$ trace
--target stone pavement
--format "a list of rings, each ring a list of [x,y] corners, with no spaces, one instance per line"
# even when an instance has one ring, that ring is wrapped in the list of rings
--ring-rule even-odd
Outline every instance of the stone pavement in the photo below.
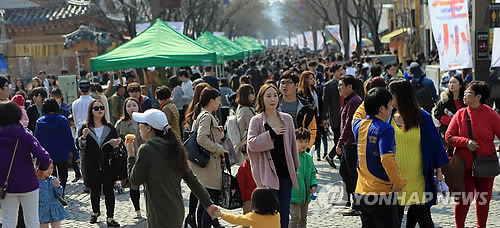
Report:
[[[331,203],[336,202],[342,199],[342,192],[341,179],[337,169],[333,169],[324,161],[319,162],[315,161],[318,172],[317,178],[319,186],[324,188],[318,188],[318,198],[311,202],[309,209],[308,223],[308,227],[361,227],[360,217],[345,217],[339,214],[344,206],[332,206]],[[67,209],[70,215],[68,219],[64,220],[62,224],[63,227],[87,228],[96,227],[106,227],[105,216],[100,217],[97,224],[89,224],[91,208],[90,199],[90,195],[83,192],[83,183],[80,182],[76,183],[68,183],[67,190],[67,198],[69,205]],[[124,194],[115,193],[116,198],[115,215],[115,220],[120,223],[123,227],[147,227],[145,219],[138,220],[133,218],[134,210],[131,202],[129,199],[128,189],[126,189]],[[432,207],[432,216],[435,223],[436,227],[454,227],[454,209],[453,204],[442,204]],[[488,227],[500,227],[500,178],[497,177],[493,191],[493,197],[491,202],[488,223]],[[475,207],[471,206],[467,219],[466,227],[475,227]],[[188,206],[189,189],[183,182],[182,186],[185,206],[187,212]],[[146,215],[145,204],[143,194],[141,194],[141,207],[143,215]],[[104,197],[102,197],[101,204],[101,213],[105,215]],[[231,213],[240,214],[242,210],[233,210]],[[236,227],[223,222],[221,223],[227,227]],[[74,174],[71,170],[69,181],[73,178]],[[339,166],[339,160],[334,160],[338,168]]]

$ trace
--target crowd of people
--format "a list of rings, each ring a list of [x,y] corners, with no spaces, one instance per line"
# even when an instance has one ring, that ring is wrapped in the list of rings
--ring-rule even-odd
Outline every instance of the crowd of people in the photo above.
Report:
[[[228,61],[220,75],[215,75],[213,66],[183,67],[167,79],[168,84],[147,92],[139,83],[139,76],[133,71],[120,75],[116,73],[83,74],[78,83],[79,98],[71,104],[66,104],[56,78],[42,70],[29,84],[18,78],[12,82],[0,75],[0,157],[0,181],[6,194],[0,200],[3,211],[2,224],[9,228],[22,224],[26,227],[60,227],[62,220],[67,218],[65,192],[68,180],[68,166],[76,173],[72,183],[83,182],[91,201],[90,223],[97,223],[101,214],[100,203],[103,193],[106,210],[106,223],[109,228],[121,226],[114,218],[116,185],[128,188],[136,219],[142,218],[140,203],[141,186],[144,186],[148,227],[221,227],[219,218],[233,224],[249,227],[307,227],[308,206],[318,188],[316,164],[325,161],[335,170],[339,164],[339,173],[345,185],[346,207],[342,216],[360,216],[363,227],[400,227],[406,210],[406,227],[434,227],[430,208],[437,203],[438,186],[446,181],[442,169],[456,153],[464,160],[464,194],[483,194],[484,202],[476,201],[477,227],[486,227],[495,176],[473,176],[476,155],[486,157],[496,156],[494,137],[500,137],[500,116],[491,106],[489,83],[472,80],[470,74],[450,72],[437,89],[424,72],[425,63],[422,58],[402,64],[353,55],[349,60],[336,55],[323,57],[287,48],[274,48],[247,61]],[[237,178],[244,215],[237,215],[221,212],[224,166],[229,155],[239,167]],[[455,227],[463,227],[471,202],[468,197],[456,198],[455,213]],[[182,144],[192,136],[207,159],[203,165],[193,159]],[[181,179],[192,189],[189,199],[189,208],[186,218],[181,191]],[[122,165],[127,171],[125,176],[117,174]],[[329,136],[333,137],[333,147],[329,150]],[[498,69],[490,75],[498,80]],[[119,160],[120,153],[125,153],[126,159]]]

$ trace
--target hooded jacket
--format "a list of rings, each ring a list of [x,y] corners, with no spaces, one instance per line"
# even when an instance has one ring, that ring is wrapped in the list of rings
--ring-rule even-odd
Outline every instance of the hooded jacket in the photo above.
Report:
[[[63,162],[69,160],[69,152],[72,152],[75,159],[79,159],[79,154],[76,149],[70,126],[68,120],[64,116],[57,114],[47,114],[37,120],[34,135],[38,139],[40,143],[47,151],[50,155],[51,159],[55,162]]]
[[[160,137],[153,137],[140,146],[138,151],[136,157],[129,157],[128,160],[129,179],[132,184],[138,186],[144,183],[145,187],[145,196],[148,215],[148,227],[182,227],[184,215],[184,203],[181,188],[181,179],[185,181],[191,190],[197,197],[205,208],[213,204],[206,190],[200,183],[189,167],[184,172],[180,173],[177,169],[176,159],[175,158],[176,148],[169,147],[166,140]]]
[[[39,188],[39,183],[35,173],[34,167],[32,161],[32,154],[40,161],[39,170],[47,170],[50,163],[50,156],[34,136],[27,132],[21,124],[13,124],[15,125],[0,126],[0,183],[4,183],[7,175],[17,140],[19,139],[19,142],[8,182],[7,193],[25,193],[33,191]]]

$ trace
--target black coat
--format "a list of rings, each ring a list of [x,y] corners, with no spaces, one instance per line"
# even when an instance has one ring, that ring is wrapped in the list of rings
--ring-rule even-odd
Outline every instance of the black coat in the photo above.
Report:
[[[440,120],[442,116],[447,115],[444,110],[447,109],[454,114],[458,111],[454,102],[453,97],[449,98],[449,94],[447,92],[444,94],[442,94],[442,98],[440,100],[436,105],[433,111],[434,118],[438,120],[441,124],[439,128],[440,132],[443,138],[448,126],[449,125],[442,124]],[[463,99],[460,100],[463,108],[466,105],[463,103]]]
[[[323,94],[323,106],[321,114],[323,119],[329,119],[332,130],[334,128],[340,128],[340,107],[341,109],[340,100],[340,94],[338,88],[338,83],[334,78],[325,84]]]
[[[113,125],[108,123],[104,127],[103,132],[104,140],[99,144],[95,135],[95,131],[91,128],[89,128],[90,132],[87,136],[84,144],[81,137],[83,133],[83,129],[87,128],[87,124],[83,124],[78,133],[77,147],[82,155],[82,168],[84,173],[85,183],[88,187],[99,183],[99,181],[103,175],[111,175],[110,163],[110,159],[111,155],[114,150],[113,146],[105,143],[110,141],[108,140],[119,138],[117,131]]]
[[[31,104],[26,111],[28,118],[29,118],[28,129],[32,131],[33,132],[35,131],[36,123],[37,120],[41,117],[37,109],[36,104]]]

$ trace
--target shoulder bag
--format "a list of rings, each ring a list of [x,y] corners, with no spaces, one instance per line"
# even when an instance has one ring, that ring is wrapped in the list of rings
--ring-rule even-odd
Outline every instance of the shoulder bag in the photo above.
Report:
[[[197,131],[193,131],[192,135],[184,142],[184,146],[187,152],[188,156],[188,160],[202,168],[206,167],[210,159],[210,152],[205,149],[198,144],[197,139]]]
[[[500,174],[500,166],[498,158],[496,151],[495,151],[493,155],[491,156],[486,157],[486,156],[477,155],[475,151],[472,151],[474,158],[473,164],[472,167],[472,176],[475,177],[494,177]],[[469,137],[472,141],[473,140],[470,116],[468,110],[466,111],[467,119],[467,125]]]
[[[222,165],[222,186],[220,196],[220,207],[231,210],[241,208],[243,204],[241,198],[241,194],[238,183],[237,178],[231,174],[231,169],[230,165],[229,156],[225,155],[224,157],[224,161]]]
[[[450,193],[455,193],[453,192],[460,193],[465,192],[465,165],[464,161],[454,147],[450,146],[451,137],[449,141],[448,141],[446,149],[451,160],[442,167],[442,172],[445,177],[445,182],[449,187]]]
[[[9,168],[6,179],[3,185],[0,189],[0,199],[5,199],[8,186],[8,180],[10,176],[10,174],[12,167],[14,159],[16,154],[19,141],[19,139],[17,139],[17,140],[14,151]]]

